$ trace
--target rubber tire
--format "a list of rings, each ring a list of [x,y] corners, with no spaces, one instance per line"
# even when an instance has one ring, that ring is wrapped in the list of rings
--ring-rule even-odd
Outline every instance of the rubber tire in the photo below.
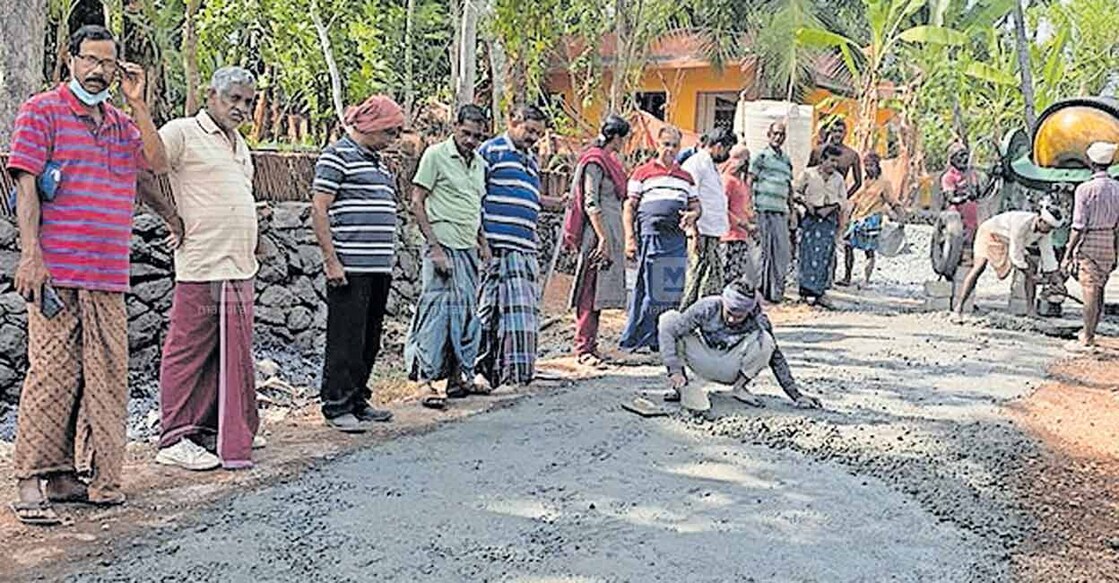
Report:
[[[930,258],[933,271],[949,280],[953,280],[962,258],[964,241],[961,227],[959,235],[950,232],[949,226],[954,221],[959,221],[958,213],[945,211],[941,213],[938,217],[935,225],[930,246]]]

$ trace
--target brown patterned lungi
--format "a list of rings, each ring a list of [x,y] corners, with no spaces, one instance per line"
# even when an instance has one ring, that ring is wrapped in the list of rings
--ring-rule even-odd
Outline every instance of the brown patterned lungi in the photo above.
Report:
[[[91,475],[90,493],[119,488],[126,438],[128,364],[127,317],[123,293],[57,288],[57,294],[66,307],[52,319],[46,319],[35,305],[28,305],[29,367],[21,395],[14,458],[15,477],[19,479],[87,469]]]
[[[1094,229],[1085,231],[1082,235],[1082,241],[1077,250],[1078,280],[1083,288],[1091,287],[1102,288],[1107,284],[1110,274],[1116,268],[1115,231],[1110,229]]]

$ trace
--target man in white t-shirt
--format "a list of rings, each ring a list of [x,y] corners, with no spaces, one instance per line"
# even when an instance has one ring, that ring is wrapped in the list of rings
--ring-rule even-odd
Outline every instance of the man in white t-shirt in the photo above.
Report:
[[[688,229],[689,245],[689,258],[685,289],[680,308],[685,309],[700,298],[719,293],[725,284],[720,253],[721,239],[728,231],[729,225],[726,196],[721,175],[717,166],[727,160],[731,149],[737,141],[732,132],[724,128],[715,128],[706,137],[705,144],[683,163],[682,168],[693,177],[700,204],[701,212],[694,229]]]

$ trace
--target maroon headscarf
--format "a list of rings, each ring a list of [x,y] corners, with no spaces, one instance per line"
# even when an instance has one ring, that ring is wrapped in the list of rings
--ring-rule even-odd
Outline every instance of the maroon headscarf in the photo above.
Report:
[[[403,126],[405,120],[402,108],[392,99],[383,95],[375,95],[368,98],[361,104],[347,108],[344,117],[344,123],[349,127],[363,134],[367,134],[394,127]]]
[[[622,165],[612,153],[597,145],[593,145],[582,153],[578,162],[572,186],[573,195],[564,221],[563,236],[563,246],[570,250],[577,250],[581,243],[586,222],[585,202],[585,194],[583,190],[583,176],[587,164],[593,163],[603,169],[609,177],[615,188],[615,194],[619,200],[624,200],[626,195],[627,176]]]

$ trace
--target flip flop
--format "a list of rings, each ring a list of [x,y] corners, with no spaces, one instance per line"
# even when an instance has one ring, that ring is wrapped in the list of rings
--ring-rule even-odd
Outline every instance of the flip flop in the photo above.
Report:
[[[45,526],[53,526],[62,524],[62,520],[54,510],[51,504],[47,499],[33,501],[16,501],[9,504],[9,507],[18,519],[23,523],[28,525]]]
[[[647,399],[641,397],[637,397],[630,401],[625,401],[620,405],[623,409],[637,414],[643,417],[654,417],[667,416],[668,412]]]
[[[114,489],[108,489],[98,494],[92,494],[88,496],[88,503],[92,505],[106,507],[123,505],[126,501],[126,496],[124,493]]]
[[[679,402],[681,399],[680,391],[674,389],[669,392],[663,396],[663,402]]]
[[[445,409],[446,405],[447,397],[445,394],[441,394],[439,390],[432,385],[429,385],[429,393],[421,399],[421,403],[423,407],[439,410]]]

